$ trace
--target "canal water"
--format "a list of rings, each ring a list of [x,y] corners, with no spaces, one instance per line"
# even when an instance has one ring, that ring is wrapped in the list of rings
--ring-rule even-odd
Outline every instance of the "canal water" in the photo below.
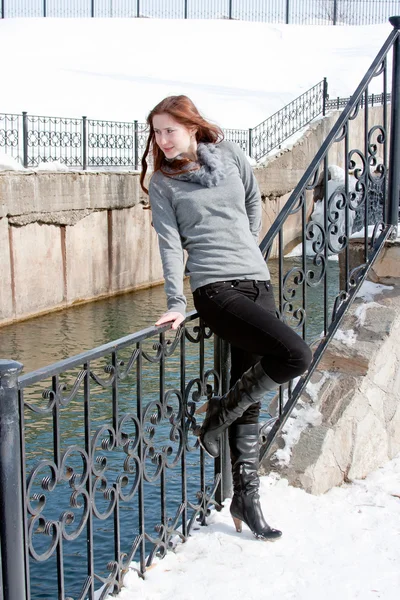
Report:
[[[18,360],[24,365],[24,374],[153,325],[166,308],[163,285],[149,289],[101,300],[52,313],[20,323],[0,328],[0,357]],[[63,542],[64,572],[67,596],[77,599],[87,572],[87,550],[84,531],[77,539],[72,539],[83,510],[82,497],[78,498],[78,505],[70,510],[71,489],[65,484],[55,493],[45,492],[47,505],[43,513],[49,521],[60,519],[60,506],[74,515],[74,520],[66,516],[65,530],[72,538]],[[52,414],[26,413],[25,430],[27,475],[39,461],[53,460]],[[30,560],[32,600],[57,599],[56,556],[54,552],[52,557],[42,562]],[[114,524],[112,515],[106,519],[94,519],[93,529],[95,547],[94,564],[96,573],[107,578],[106,562],[113,559],[113,540]],[[65,447],[72,444],[82,447],[84,414],[81,394],[63,410],[63,418],[60,425],[60,438]],[[146,531],[151,532],[160,520],[160,478],[156,476],[158,465],[149,460],[148,477],[155,480],[145,485],[145,507]],[[323,327],[322,286],[307,288],[307,324],[306,337],[309,342],[320,337]],[[120,518],[124,525],[120,532],[122,548],[128,553],[138,532],[139,509],[128,502],[121,505]],[[168,516],[174,517],[182,498],[180,463],[173,469],[169,469],[165,481]],[[111,391],[99,388],[91,394],[92,420],[100,425],[111,421]],[[285,259],[285,272],[291,269],[293,273],[286,287],[287,299],[292,296],[291,290],[297,290],[292,299],[292,315],[301,304],[302,281],[299,272],[301,262],[299,258]],[[200,471],[199,451],[187,454],[187,487],[189,499],[194,503],[199,489]],[[161,447],[167,443],[171,449],[171,465],[178,451],[179,441],[170,439],[171,425],[167,422],[155,428],[154,446]],[[136,387],[135,373],[119,387],[121,412],[133,410]],[[158,402],[158,372],[154,372],[154,365],[143,366],[143,385],[146,389],[146,400]],[[100,464],[103,456],[107,455],[108,479],[112,473],[116,478],[123,470],[124,453],[99,451]],[[330,313],[339,288],[339,271],[337,262],[329,261],[328,292]],[[170,358],[166,364],[166,389],[179,387],[179,354]],[[198,376],[198,344],[187,348],[187,380]],[[51,546],[51,530],[40,536],[40,522],[32,540],[38,556]],[[51,469],[43,466],[31,491],[37,494],[36,506],[40,503],[42,476],[51,476]],[[42,394],[44,387],[39,387],[26,392],[25,399],[43,408]],[[205,369],[213,367],[213,345],[210,339],[205,345]],[[67,466],[73,466],[78,476],[82,473],[82,456],[71,456]],[[213,484],[213,461],[207,457],[205,471],[206,483]],[[278,264],[274,261],[269,262],[275,295],[278,291],[277,276]],[[97,507],[99,514],[106,514],[109,498],[102,498]],[[194,309],[188,281],[184,281],[189,310]],[[66,377],[67,387],[79,375],[77,370]],[[178,412],[178,402],[171,397],[170,405]],[[127,490],[138,472],[132,469]],[[151,552],[152,544],[147,542],[146,551]],[[103,369],[104,365],[100,360],[98,368]],[[45,384],[51,386],[51,380]]]

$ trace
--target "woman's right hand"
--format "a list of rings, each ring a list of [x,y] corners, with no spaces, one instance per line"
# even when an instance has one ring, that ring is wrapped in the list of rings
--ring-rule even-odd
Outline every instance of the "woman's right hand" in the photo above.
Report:
[[[155,323],[156,326],[165,324],[166,323],[173,321],[172,325],[172,329],[176,330],[179,326],[185,319],[185,317],[179,312],[175,312],[171,311],[171,312],[164,313]]]

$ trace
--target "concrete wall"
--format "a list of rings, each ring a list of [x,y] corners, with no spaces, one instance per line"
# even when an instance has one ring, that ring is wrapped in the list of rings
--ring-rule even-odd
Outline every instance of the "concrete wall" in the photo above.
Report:
[[[70,172],[27,172],[0,172],[0,325],[76,303],[161,283],[162,271],[156,236],[151,224],[151,212],[142,209],[148,198],[140,190],[138,173]],[[313,124],[293,147],[278,152],[263,165],[255,168],[263,199],[263,218],[262,237],[266,233],[316,153],[339,114],[334,114]],[[301,210],[289,217],[284,228],[283,243],[285,250],[290,250],[299,237],[301,229]],[[359,117],[350,123],[350,140],[356,147],[363,148],[363,117],[361,112]],[[344,166],[344,142],[333,144],[328,163]],[[381,109],[372,109],[370,113],[370,126],[380,120]],[[307,216],[312,210],[312,192],[307,194]]]

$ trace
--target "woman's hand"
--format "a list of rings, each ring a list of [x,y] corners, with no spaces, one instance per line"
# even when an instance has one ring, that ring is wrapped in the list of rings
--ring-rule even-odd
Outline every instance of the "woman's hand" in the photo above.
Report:
[[[167,312],[162,315],[155,324],[156,326],[165,324],[165,323],[173,321],[172,325],[172,329],[177,329],[181,323],[185,320],[185,317],[179,312]]]

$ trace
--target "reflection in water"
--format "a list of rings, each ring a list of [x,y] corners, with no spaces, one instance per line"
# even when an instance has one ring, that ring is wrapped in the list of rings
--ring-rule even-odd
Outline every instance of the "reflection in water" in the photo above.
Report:
[[[156,320],[167,309],[163,285],[152,288],[97,301],[56,312],[19,323],[0,328],[0,357],[13,359],[22,362],[25,373],[61,360],[153,325]],[[307,338],[310,342],[313,336],[318,337],[323,328],[322,284],[316,288],[307,287],[307,319],[308,323]],[[328,278],[329,313],[331,313],[334,298],[338,292],[339,280],[338,262],[329,261]],[[276,298],[278,293],[277,276],[277,262],[270,260],[269,265]],[[301,266],[301,258],[285,259],[284,272]],[[188,302],[188,311],[194,308],[188,280],[185,280],[185,292]],[[296,292],[294,303],[295,307],[301,305],[301,286],[294,285]]]

